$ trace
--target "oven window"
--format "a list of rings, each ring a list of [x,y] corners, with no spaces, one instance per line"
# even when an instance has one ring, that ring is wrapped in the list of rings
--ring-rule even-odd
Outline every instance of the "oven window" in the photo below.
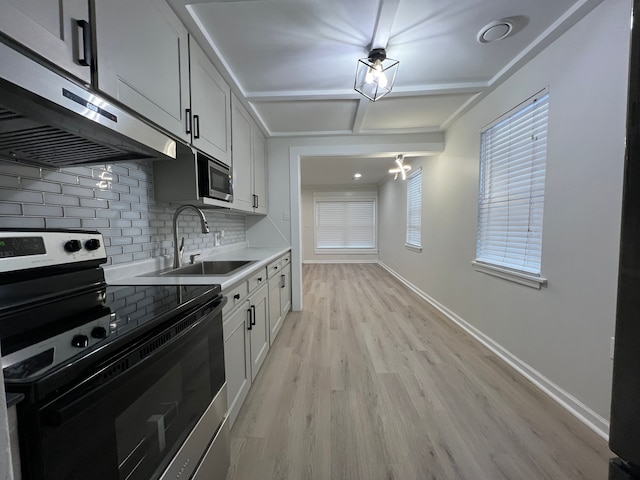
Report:
[[[165,374],[115,419],[115,428],[117,448],[119,479],[124,480],[146,480],[164,457],[182,443],[202,412],[203,408],[208,405],[212,396],[211,377],[208,362],[208,340],[205,339],[189,352],[187,356]]]

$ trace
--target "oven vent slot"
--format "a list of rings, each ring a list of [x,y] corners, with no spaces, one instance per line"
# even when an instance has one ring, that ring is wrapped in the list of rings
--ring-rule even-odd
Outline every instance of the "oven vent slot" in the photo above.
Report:
[[[184,320],[175,326],[175,334],[178,334],[195,323],[199,320],[196,316],[191,316],[191,317],[185,320]]]
[[[144,359],[167,342],[172,338],[171,332],[166,332],[160,336],[147,343],[147,344],[140,348],[139,352],[140,356],[140,359]]]
[[[119,375],[125,371],[130,367],[127,357],[119,362],[113,365],[108,369],[101,374],[100,378],[98,383],[101,384],[107,381],[111,378]]]

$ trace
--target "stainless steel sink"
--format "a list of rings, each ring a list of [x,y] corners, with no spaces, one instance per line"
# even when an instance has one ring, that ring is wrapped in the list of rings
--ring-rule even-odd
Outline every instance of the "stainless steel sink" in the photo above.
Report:
[[[237,261],[205,261],[183,266],[175,269],[166,270],[152,275],[153,276],[182,276],[205,275],[228,275],[233,273],[237,270],[254,262],[249,260],[241,260]]]

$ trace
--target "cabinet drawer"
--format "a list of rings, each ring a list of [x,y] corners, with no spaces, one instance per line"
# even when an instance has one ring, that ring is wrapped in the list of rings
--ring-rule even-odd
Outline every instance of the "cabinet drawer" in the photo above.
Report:
[[[290,253],[286,253],[288,254],[283,255],[280,260],[281,260],[281,265],[283,268],[286,264],[290,263],[291,257]]]
[[[228,302],[223,308],[223,317],[225,316],[243,302],[245,301],[248,294],[247,282],[242,282],[234,287],[224,292],[224,295],[228,298]]]
[[[279,273],[279,272],[282,268],[281,263],[281,259],[278,259],[267,265],[268,278],[272,278],[275,275]]]
[[[267,278],[267,272],[265,268],[259,270],[248,279],[247,284],[249,292],[251,292],[266,282]]]

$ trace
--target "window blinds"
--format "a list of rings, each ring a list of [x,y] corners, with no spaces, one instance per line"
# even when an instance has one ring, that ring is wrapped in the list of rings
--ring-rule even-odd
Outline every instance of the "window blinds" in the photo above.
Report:
[[[315,199],[315,236],[317,249],[376,249],[376,225],[375,200],[327,200]]]
[[[421,247],[421,215],[422,193],[422,171],[420,167],[408,178],[407,185],[407,217],[406,244],[410,246]]]
[[[478,211],[477,261],[501,266],[532,274],[539,275],[541,267],[542,229],[547,141],[548,93],[543,91],[503,119],[499,120],[481,133],[481,160]]]

